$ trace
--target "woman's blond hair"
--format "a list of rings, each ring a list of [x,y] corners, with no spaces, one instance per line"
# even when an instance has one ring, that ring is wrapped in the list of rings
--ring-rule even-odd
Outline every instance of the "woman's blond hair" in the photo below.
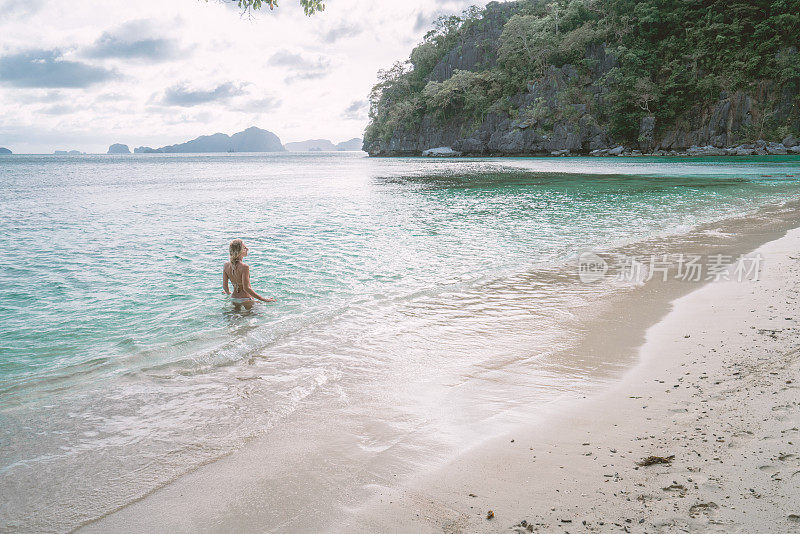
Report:
[[[242,256],[244,249],[244,244],[242,239],[234,239],[229,246],[229,252],[232,274],[234,269],[235,264],[241,262]]]

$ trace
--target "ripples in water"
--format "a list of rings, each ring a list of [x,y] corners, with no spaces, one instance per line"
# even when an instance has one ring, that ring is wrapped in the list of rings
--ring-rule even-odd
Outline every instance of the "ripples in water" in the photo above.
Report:
[[[580,341],[592,317],[616,295],[632,288],[613,284],[579,284],[571,261],[579,251],[650,247],[649,252],[731,239],[730,217],[798,197],[797,183],[785,176],[797,169],[797,160],[776,158],[761,164],[574,160],[378,160],[342,155],[87,158],[56,159],[23,157],[0,169],[5,187],[14,193],[15,202],[2,201],[0,258],[13,283],[0,300],[0,443],[0,493],[11,496],[4,509],[22,528],[62,530],[137,499],[165,482],[273,432],[291,420],[310,426],[337,423],[365,454],[395,455],[395,461],[421,466],[443,448],[460,446],[530,414],[560,396],[582,394],[618,372],[625,360],[606,361],[589,355],[565,357]],[[247,240],[256,290],[280,298],[276,305],[259,305],[249,312],[234,311],[219,289],[227,242],[236,236]],[[18,262],[21,243],[33,243],[31,262]]]

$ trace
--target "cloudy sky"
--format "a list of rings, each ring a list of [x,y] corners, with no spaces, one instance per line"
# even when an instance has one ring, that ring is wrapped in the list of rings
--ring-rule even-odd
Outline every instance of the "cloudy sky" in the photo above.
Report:
[[[111,142],[159,147],[214,132],[233,133],[253,125],[275,132],[284,143],[312,138],[327,138],[337,142],[361,135],[366,124],[366,98],[379,70],[407,57],[438,14],[459,12],[469,5],[486,3],[466,0],[329,0],[325,11],[306,18],[297,0],[281,0],[279,8],[243,18],[236,4],[219,0],[79,0],[0,0],[0,144],[18,153],[50,153],[60,148],[104,153]]]

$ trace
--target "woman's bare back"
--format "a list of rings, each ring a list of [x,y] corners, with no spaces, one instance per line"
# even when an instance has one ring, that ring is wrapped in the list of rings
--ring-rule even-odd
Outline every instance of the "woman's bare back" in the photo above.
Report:
[[[231,296],[233,298],[253,298],[246,290],[244,279],[245,272],[249,272],[249,265],[239,262],[237,262],[235,266],[230,262],[226,262],[225,267],[224,267],[229,280],[233,286],[233,290]]]
[[[245,304],[249,309],[255,299],[265,302],[273,302],[275,299],[263,297],[254,291],[250,284],[250,268],[248,264],[243,263],[242,259],[247,256],[248,250],[241,239],[237,239],[232,241],[229,247],[230,261],[225,263],[223,270],[223,289],[225,293],[230,295],[236,305]],[[229,281],[233,286],[233,292],[230,291],[228,285]]]

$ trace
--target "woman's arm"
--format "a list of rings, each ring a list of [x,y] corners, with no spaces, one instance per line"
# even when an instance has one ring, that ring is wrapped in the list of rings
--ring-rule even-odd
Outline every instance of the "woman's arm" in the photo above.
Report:
[[[261,301],[266,302],[273,302],[276,300],[273,298],[266,299],[262,297],[253,290],[250,283],[250,273],[249,266],[244,266],[243,276],[243,280],[244,290],[253,297]]]
[[[228,281],[229,279],[226,271],[224,267],[223,268],[223,281],[222,283],[224,292],[228,295],[230,295],[230,289],[229,291]]]

